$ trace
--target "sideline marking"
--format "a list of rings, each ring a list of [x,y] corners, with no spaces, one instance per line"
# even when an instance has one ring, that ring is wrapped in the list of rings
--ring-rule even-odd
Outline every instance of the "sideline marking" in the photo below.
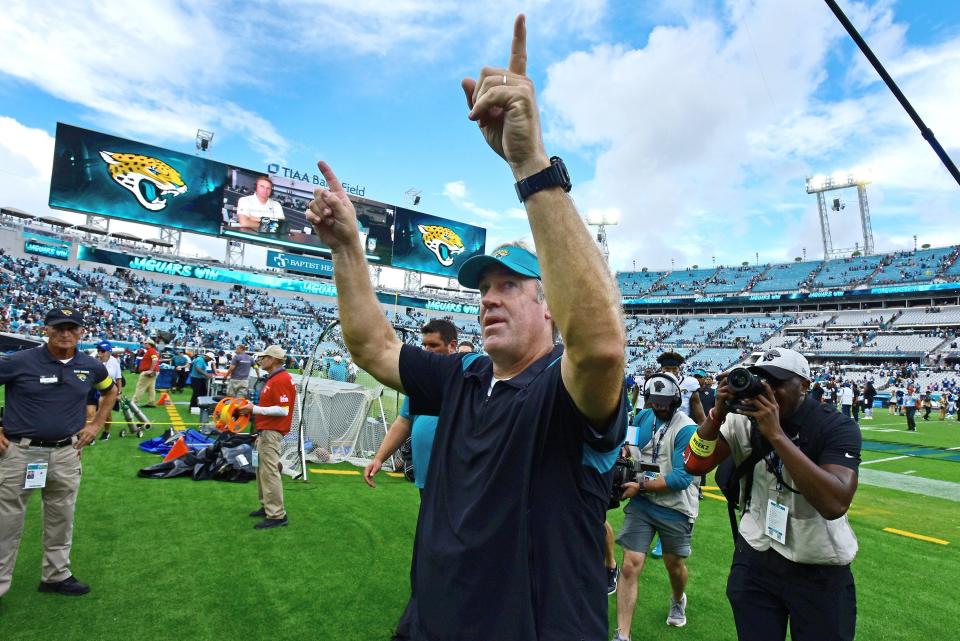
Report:
[[[892,528],[883,528],[883,531],[893,534],[905,537],[941,545],[949,545],[951,542],[941,539],[927,536],[913,533]]]
[[[903,471],[902,474],[908,475],[917,473],[916,472],[916,470],[906,470],[908,471]]]
[[[726,503],[727,501],[725,497],[721,495],[715,494],[708,492],[703,492],[703,496],[709,498],[720,501]]]
[[[879,463],[909,458],[909,455],[902,455],[900,456],[896,456],[874,460],[868,461],[864,461],[860,463],[861,467],[863,465]]]

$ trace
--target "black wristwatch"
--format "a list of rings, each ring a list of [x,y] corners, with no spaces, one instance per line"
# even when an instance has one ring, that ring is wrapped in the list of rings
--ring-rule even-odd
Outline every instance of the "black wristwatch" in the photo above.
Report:
[[[549,187],[560,186],[566,193],[571,190],[572,184],[564,163],[558,156],[550,157],[551,166],[543,170],[519,181],[515,185],[516,190],[519,200],[523,202],[532,195]]]

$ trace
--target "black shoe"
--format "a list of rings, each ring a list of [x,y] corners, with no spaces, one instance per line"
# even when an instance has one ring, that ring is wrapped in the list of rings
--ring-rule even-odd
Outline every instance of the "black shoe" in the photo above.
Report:
[[[249,514],[250,517],[265,517],[266,515],[265,509],[262,507],[250,513]]]
[[[100,437],[100,440],[104,440],[102,441],[108,440],[110,436],[109,432],[103,432]]]
[[[68,596],[78,596],[86,594],[90,591],[90,586],[86,584],[79,582],[73,575],[64,580],[59,582],[40,582],[38,589],[39,592],[56,593]]]
[[[613,567],[615,568],[607,568],[608,588],[608,596],[613,594],[617,592],[617,587],[620,570],[618,566]]]
[[[256,529],[267,529],[271,528],[287,526],[288,524],[288,520],[286,516],[279,519],[273,519],[267,518],[253,526]]]

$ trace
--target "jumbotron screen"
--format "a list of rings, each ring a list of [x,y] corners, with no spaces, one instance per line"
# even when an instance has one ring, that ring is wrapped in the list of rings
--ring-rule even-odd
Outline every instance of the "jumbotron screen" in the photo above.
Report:
[[[220,232],[224,185],[227,177],[227,165],[90,130],[59,123],[57,127],[49,201],[49,207],[174,228],[202,234],[216,234]]]
[[[314,184],[229,166],[224,195],[222,235],[240,240],[311,253],[329,254],[330,250],[318,237],[306,219],[306,208],[314,194]],[[349,195],[357,212],[358,221],[368,260],[373,264],[391,265],[394,212],[392,206],[365,198]]]

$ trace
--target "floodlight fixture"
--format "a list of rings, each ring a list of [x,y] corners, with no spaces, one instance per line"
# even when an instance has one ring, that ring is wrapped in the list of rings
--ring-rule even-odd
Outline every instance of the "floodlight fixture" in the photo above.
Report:
[[[198,151],[207,152],[214,136],[214,132],[201,129],[198,128],[196,136],[196,147]]]
[[[621,213],[618,208],[593,209],[587,211],[586,218],[586,224],[596,226],[618,225],[621,218]]]
[[[609,262],[609,248],[607,240],[606,226],[618,225],[622,214],[618,208],[612,207],[613,208],[594,209],[588,210],[585,219],[586,224],[598,227],[596,239],[599,247],[604,258],[605,262]]]
[[[829,225],[827,201],[824,194],[829,191],[853,188],[857,190],[859,208],[863,234],[863,255],[871,255],[874,251],[874,244],[866,191],[866,185],[872,183],[872,176],[869,168],[857,167],[852,170],[838,170],[828,176],[824,174],[818,174],[806,177],[806,193],[816,195],[819,211],[825,259],[845,256],[848,249],[834,249]],[[833,198],[831,210],[838,212],[845,208],[845,204],[838,198]]]
[[[806,192],[809,194],[822,192],[851,187],[858,187],[863,186],[872,182],[872,175],[869,169],[863,168],[857,168],[853,170],[839,170],[834,172],[829,176],[822,174],[811,176],[806,179]]]

